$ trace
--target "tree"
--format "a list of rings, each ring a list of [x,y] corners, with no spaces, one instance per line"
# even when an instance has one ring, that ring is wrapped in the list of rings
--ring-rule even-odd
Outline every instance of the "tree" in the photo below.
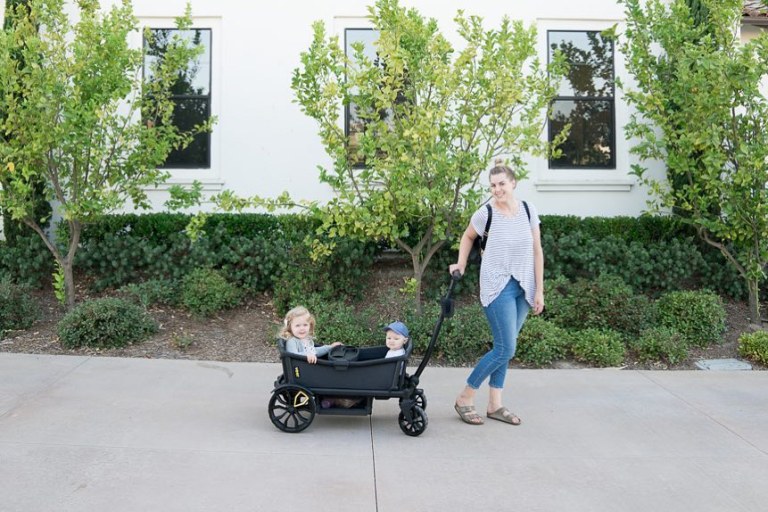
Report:
[[[149,79],[142,79],[144,57],[142,48],[130,48],[128,34],[139,29],[128,0],[104,13],[97,0],[76,1],[77,21],[73,23],[65,12],[63,0],[29,0],[29,9],[18,8],[6,13],[10,20],[10,28],[0,34],[0,108],[4,115],[0,122],[0,179],[4,185],[0,195],[0,204],[14,219],[22,221],[42,238],[59,266],[59,282],[63,282],[67,305],[71,309],[75,303],[73,264],[84,225],[132,200],[135,207],[148,207],[145,188],[162,183],[168,174],[158,169],[172,149],[185,146],[197,131],[211,129],[208,124],[187,132],[180,132],[172,122],[173,105],[168,92],[199,50],[179,38],[167,48],[164,58],[155,60],[150,68]],[[66,228],[58,232],[59,243],[49,240],[34,212],[34,191],[31,184],[42,179],[46,197],[57,204]],[[186,15],[176,21],[181,30],[192,25],[188,7]]]
[[[36,206],[34,214],[36,218],[41,219],[41,227],[46,230],[49,222],[43,219],[49,219],[52,211],[51,207],[46,198],[44,192],[44,185],[43,181],[39,179],[35,179],[30,185],[34,191],[35,197],[34,201]],[[19,237],[31,233],[26,226],[22,222],[14,220],[9,212],[3,210],[3,232],[6,242],[11,245],[15,245]],[[6,0],[5,5],[5,12],[11,12],[19,8],[28,8],[29,0]],[[14,19],[10,16],[4,19],[3,30],[8,30],[12,29],[12,20]],[[24,64],[23,59],[17,59],[19,66],[23,68]],[[0,183],[1,187],[8,188],[8,183]],[[6,137],[1,133],[0,134],[0,140]],[[0,110],[0,118],[5,117]]]
[[[667,211],[694,227],[705,242],[717,248],[745,279],[749,293],[750,317],[755,324],[760,322],[759,284],[765,279],[765,266],[768,261],[768,129],[768,102],[759,84],[768,74],[768,37],[764,34],[743,44],[738,37],[742,8],[740,0],[699,0],[697,9],[691,9],[687,0],[661,1],[621,0],[625,7],[627,26],[620,49],[626,57],[628,71],[637,85],[625,88],[627,100],[636,110],[626,128],[627,135],[640,140],[632,151],[643,159],[666,160],[669,179],[664,181],[653,179],[642,165],[633,166],[635,174],[650,187],[653,195],[650,204],[655,211]],[[708,22],[702,24],[701,15],[708,16]]]
[[[362,46],[356,43],[352,57],[344,54],[337,37],[328,37],[321,21],[313,25],[314,39],[309,49],[301,55],[301,66],[294,71],[292,87],[301,110],[318,123],[321,140],[333,161],[333,168],[320,168],[320,181],[332,186],[336,197],[318,209],[327,235],[390,241],[411,256],[417,298],[420,294],[422,278],[431,258],[447,242],[454,242],[458,228],[463,228],[482,193],[478,184],[492,158],[505,154],[522,178],[525,174],[524,154],[544,155],[549,148],[540,136],[555,88],[565,66],[559,57],[546,70],[536,57],[536,29],[505,18],[498,29],[484,30],[481,18],[458,13],[455,22],[464,47],[457,51],[439,31],[435,20],[422,17],[416,10],[402,8],[396,0],[379,0],[369,10],[369,18],[378,35],[375,58],[367,57]],[[353,108],[359,123],[360,133],[345,134],[342,105]]]

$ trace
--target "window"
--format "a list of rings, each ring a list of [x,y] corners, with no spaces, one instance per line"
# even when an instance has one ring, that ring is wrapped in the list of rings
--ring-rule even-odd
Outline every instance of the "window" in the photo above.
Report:
[[[549,168],[616,169],[614,59],[613,41],[603,37],[599,31],[548,31],[548,46],[550,58],[558,50],[564,55],[570,66],[567,76],[560,83],[557,96],[553,102],[553,117],[549,123],[549,141],[553,140],[566,124],[572,125],[568,137],[560,147],[563,155],[549,161]]]
[[[347,57],[352,58],[354,53],[353,43],[362,43],[364,50],[364,55],[375,62],[377,57],[374,44],[378,38],[378,31],[373,29],[357,28],[347,28],[345,31],[345,53]],[[355,154],[354,149],[359,145],[358,141],[360,136],[365,130],[365,123],[358,114],[357,106],[352,101],[345,109],[345,133],[348,138],[350,146],[353,155]],[[353,166],[359,167],[363,166],[362,157],[356,158],[353,157]],[[351,93],[355,93],[354,89]]]
[[[204,50],[189,66],[187,70],[181,73],[172,88],[172,98],[175,103],[173,116],[175,125],[182,131],[190,130],[195,126],[208,120],[211,114],[211,29],[193,29],[185,30],[158,28],[152,28],[152,41],[144,40],[145,55],[144,66],[145,80],[151,80],[151,64],[164,55],[165,50],[172,39],[177,34],[193,44],[200,44]],[[169,155],[163,167],[168,168],[200,168],[209,169],[211,165],[211,133],[201,133],[196,135],[188,147],[183,150],[173,150]]]

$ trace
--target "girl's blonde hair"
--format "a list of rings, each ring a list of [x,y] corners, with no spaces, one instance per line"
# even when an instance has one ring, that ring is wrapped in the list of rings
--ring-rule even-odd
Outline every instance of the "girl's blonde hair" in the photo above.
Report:
[[[494,167],[489,171],[489,177],[498,174],[505,173],[508,179],[512,180],[516,180],[516,176],[514,170],[510,167],[504,164],[504,160],[501,158],[496,158],[494,162]]]
[[[302,306],[297,306],[292,309],[286,314],[283,325],[278,336],[281,338],[286,339],[293,337],[293,334],[290,329],[290,325],[294,319],[305,315],[309,317],[309,323],[310,327],[309,332],[309,336],[314,336],[315,324],[315,318],[308,310],[308,309]]]

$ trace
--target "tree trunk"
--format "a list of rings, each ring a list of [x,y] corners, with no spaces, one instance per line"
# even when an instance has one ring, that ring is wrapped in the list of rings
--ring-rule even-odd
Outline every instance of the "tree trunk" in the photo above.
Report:
[[[749,311],[750,321],[752,324],[760,326],[762,322],[760,310],[759,293],[759,281],[756,279],[747,279],[749,299]]]
[[[69,258],[59,264],[61,264],[64,273],[64,277],[66,296],[67,310],[70,311],[74,310],[76,299],[73,267],[73,260]]]
[[[414,252],[412,255],[413,269],[413,277],[415,281],[415,300],[416,312],[419,317],[423,314],[423,308],[421,294],[422,296],[423,266],[419,262],[418,254]]]

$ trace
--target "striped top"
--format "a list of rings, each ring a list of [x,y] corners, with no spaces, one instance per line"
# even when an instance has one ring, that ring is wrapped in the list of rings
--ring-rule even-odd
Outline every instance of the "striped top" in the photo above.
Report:
[[[534,269],[534,259],[532,227],[540,224],[536,208],[529,202],[530,224],[523,205],[520,201],[517,214],[513,216],[505,216],[491,203],[493,211],[492,221],[482,259],[480,274],[480,300],[483,307],[490,305],[506,286],[511,276],[519,282],[528,303],[533,307],[536,288]],[[487,219],[487,209],[484,204],[472,216],[471,225],[480,236],[484,231]]]

